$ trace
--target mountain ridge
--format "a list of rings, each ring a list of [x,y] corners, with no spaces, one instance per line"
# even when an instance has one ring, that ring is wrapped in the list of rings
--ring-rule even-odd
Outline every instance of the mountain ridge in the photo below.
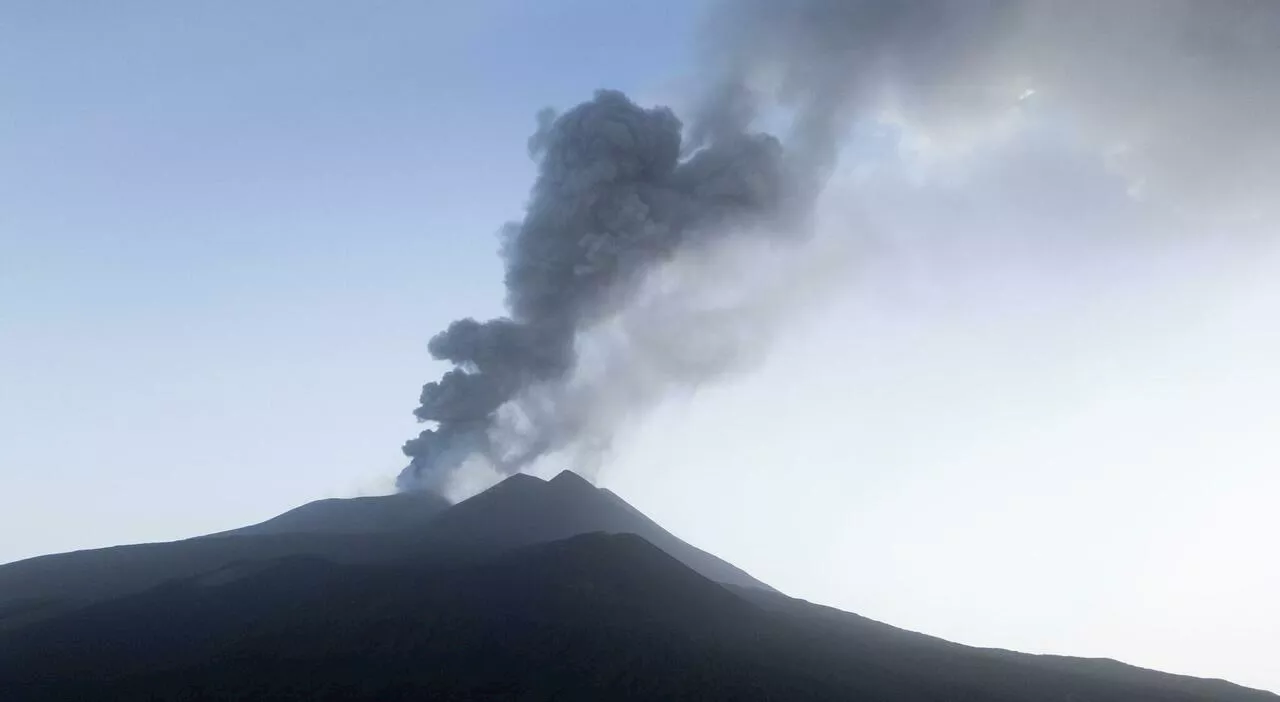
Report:
[[[599,489],[567,470],[549,481],[523,474],[510,477],[474,497],[441,509],[438,498],[413,493],[312,502],[252,526],[170,542],[126,545],[40,556],[0,565],[0,629],[20,625],[37,618],[99,600],[134,593],[164,581],[213,571],[238,561],[266,560],[295,555],[319,556],[343,563],[365,563],[410,558],[466,558],[487,555],[501,550],[598,531],[640,534],[711,579],[751,587],[769,587],[736,567],[677,538],[617,496]],[[353,531],[336,531],[344,526]]]
[[[445,565],[417,562],[340,564],[308,556],[282,559],[221,582],[197,578],[162,585],[39,624],[22,632],[0,633],[0,686],[14,702],[95,698],[152,700],[202,697],[298,700],[399,699],[641,700],[698,699],[866,700],[877,702],[1041,702],[1046,699],[1094,702],[1276,702],[1276,695],[1237,686],[1146,671],[1106,661],[1054,659],[962,646],[753,588],[736,588],[711,581],[635,534],[592,533],[513,549],[476,563]]]
[[[1026,702],[1054,699],[1097,702],[1280,702],[1274,694],[1219,681],[1166,674],[1109,661],[972,648],[783,595],[731,565],[678,539],[614,493],[565,471],[550,480],[516,475],[473,497],[435,512],[418,496],[317,501],[247,528],[179,541],[58,554],[0,566],[0,686],[8,700],[241,698],[302,699],[741,699]]]
[[[348,498],[330,498],[313,501],[256,524],[206,535],[205,538],[241,535],[291,533],[360,533],[381,532],[422,526],[437,514],[453,506],[444,498],[426,491],[378,496],[364,496]]]

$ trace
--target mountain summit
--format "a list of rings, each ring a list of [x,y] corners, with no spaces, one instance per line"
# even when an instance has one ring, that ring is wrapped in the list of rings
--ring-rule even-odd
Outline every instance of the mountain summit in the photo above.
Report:
[[[573,472],[565,470],[547,482],[529,475],[514,475],[489,490],[459,504],[439,516],[425,533],[428,540],[443,545],[462,545],[474,552],[491,552],[516,546],[547,542],[594,532],[636,534],[703,576],[720,583],[744,587],[771,588],[738,568],[679,539],[612,492],[596,487]]]
[[[568,470],[549,481],[520,473],[477,495],[452,506],[432,494],[412,493],[313,502],[256,525],[181,541],[112,547],[38,557],[0,566],[0,629],[97,601],[137,592],[175,578],[193,577],[237,563],[269,560],[289,556],[316,556],[340,563],[373,563],[407,559],[478,559],[521,546],[596,532],[637,534],[708,579],[730,585],[763,588],[769,587],[728,563],[677,538],[611,492],[596,487]]]

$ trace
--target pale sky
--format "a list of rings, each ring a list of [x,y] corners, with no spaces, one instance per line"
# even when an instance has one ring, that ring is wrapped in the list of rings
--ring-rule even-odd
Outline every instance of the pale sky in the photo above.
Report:
[[[520,212],[534,171],[524,146],[540,107],[569,107],[603,86],[677,104],[696,28],[694,3],[502,2],[296,2],[262,4],[7,2],[0,10],[0,462],[0,562],[71,549],[179,538],[258,521],[314,498],[386,492],[403,463],[398,446],[417,430],[411,414],[422,383],[440,374],[425,341],[455,316],[500,314],[502,291],[495,230]],[[666,527],[790,594],[963,643],[1119,660],[1280,691],[1280,560],[1275,556],[1280,486],[1280,242],[1273,220],[1256,219],[1213,237],[1186,234],[1187,224],[1153,204],[1061,125],[1064,116],[1031,96],[1008,122],[955,149],[895,125],[863,129],[849,141],[823,206],[818,239],[796,256],[814,270],[756,366],[669,400],[622,437],[598,477]]]

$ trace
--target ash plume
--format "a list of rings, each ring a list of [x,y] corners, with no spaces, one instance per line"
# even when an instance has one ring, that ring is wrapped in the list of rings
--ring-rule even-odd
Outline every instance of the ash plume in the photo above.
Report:
[[[436,424],[403,446],[411,462],[399,478],[401,488],[438,488],[463,461],[475,457],[504,472],[515,471],[548,450],[560,437],[538,433],[549,424],[538,416],[568,412],[568,408],[546,408],[547,395],[530,392],[566,378],[576,363],[575,337],[579,331],[618,312],[630,298],[648,270],[682,250],[712,244],[718,237],[768,231],[790,198],[784,186],[782,148],[772,136],[742,132],[720,135],[687,158],[682,158],[681,123],[668,108],[642,109],[618,91],[599,91],[593,99],[557,116],[544,112],[529,149],[540,168],[524,220],[506,226],[501,236],[509,317],[485,321],[459,319],[429,341],[431,356],[456,366],[439,380],[424,385],[416,417]],[[508,436],[524,419],[522,436],[499,440],[498,411],[518,416],[506,423]]]
[[[787,110],[794,125],[787,146],[835,157],[829,148],[856,121],[878,121],[902,125],[937,142],[958,142],[997,123],[1025,101],[1054,112],[1062,129],[1091,143],[1116,171],[1130,179],[1135,195],[1156,200],[1185,214],[1257,217],[1276,184],[1280,153],[1280,125],[1265,117],[1280,108],[1274,77],[1280,65],[1280,4],[1266,0],[1220,2],[1185,0],[731,0],[720,3],[707,27],[705,83],[712,85],[697,112],[698,136],[739,129],[773,110]]]
[[[1131,195],[1196,221],[1200,233],[1224,222],[1271,226],[1280,153],[1280,123],[1266,118],[1280,107],[1273,77],[1280,69],[1280,4],[1261,0],[805,0],[733,0],[719,3],[707,20],[688,128],[667,108],[643,108],[611,90],[561,114],[543,113],[529,147],[539,169],[524,219],[501,231],[508,317],[485,321],[460,319],[430,340],[429,353],[455,367],[423,388],[417,419],[433,425],[403,446],[411,464],[399,476],[400,488],[445,491],[457,468],[474,459],[500,472],[515,472],[546,455],[577,447],[586,460],[596,460],[625,419],[661,401],[673,388],[694,387],[747,364],[793,311],[810,303],[811,265],[787,252],[810,249],[818,205],[852,128],[865,123],[891,124],[942,144],[962,144],[1028,103],[1045,108],[1130,184]]]

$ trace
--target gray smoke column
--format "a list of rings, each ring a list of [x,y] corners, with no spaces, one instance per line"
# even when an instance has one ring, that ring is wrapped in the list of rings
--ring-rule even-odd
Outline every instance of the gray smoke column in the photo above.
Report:
[[[720,134],[683,159],[682,125],[668,108],[641,109],[621,93],[602,90],[591,100],[557,116],[544,112],[529,148],[540,169],[524,219],[503,229],[502,252],[510,317],[481,322],[470,318],[456,321],[428,342],[431,355],[456,366],[439,380],[425,384],[415,416],[434,425],[403,446],[411,462],[398,479],[401,489],[444,489],[451,474],[465,459],[478,458],[504,472],[516,471],[563,439],[545,434],[545,427],[563,426],[531,415],[568,411],[547,406],[547,395],[525,401],[528,391],[564,380],[576,364],[576,333],[620,311],[650,269],[687,248],[710,245],[718,236],[771,232],[790,199],[784,187],[782,149],[776,138],[742,131]],[[495,431],[500,409],[507,415],[506,432]],[[523,422],[511,415],[530,414],[516,438],[509,434]]]
[[[734,0],[719,3],[708,19],[688,131],[667,108],[643,109],[619,93],[605,91],[561,115],[543,114],[529,147],[539,169],[525,217],[502,230],[509,317],[487,321],[459,320],[429,341],[431,355],[455,367],[424,387],[416,417],[433,425],[403,447],[411,462],[398,479],[401,488],[445,490],[456,468],[473,459],[506,473],[576,444],[598,453],[627,418],[661,401],[666,391],[715,379],[763,347],[782,321],[813,298],[791,292],[812,279],[812,266],[774,264],[766,245],[787,241],[781,252],[813,249],[811,231],[846,137],[858,124],[889,124],[943,146],[965,145],[1031,101],[1128,181],[1132,196],[1196,224],[1187,230],[1205,234],[1224,222],[1273,233],[1280,168],[1280,101],[1280,2],[1258,0]],[[763,241],[767,248],[746,266],[723,265]],[[780,139],[756,132],[760,124],[773,125]],[[745,293],[726,303],[719,288]]]

